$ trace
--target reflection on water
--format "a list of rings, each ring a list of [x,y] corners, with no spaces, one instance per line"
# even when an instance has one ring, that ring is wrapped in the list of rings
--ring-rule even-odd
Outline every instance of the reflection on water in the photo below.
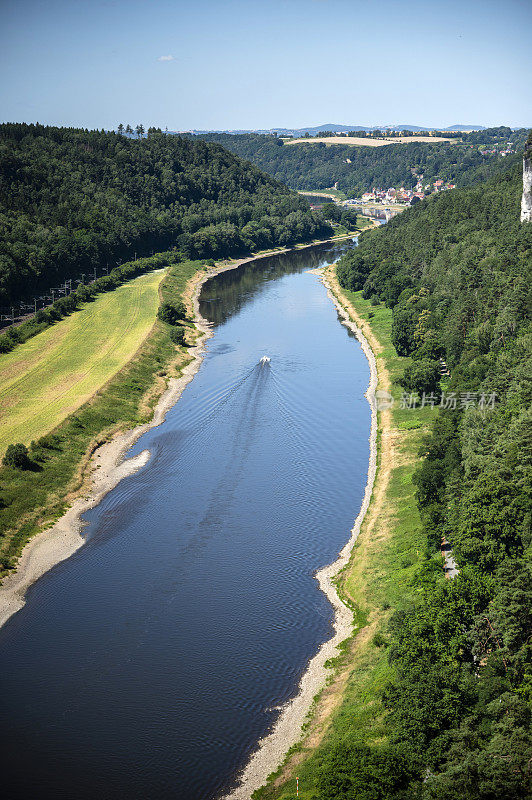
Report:
[[[278,716],[277,707],[292,696],[307,662],[331,633],[332,610],[313,577],[315,570],[334,559],[348,537],[363,494],[368,458],[369,408],[363,397],[370,370],[358,344],[342,324],[321,283],[306,270],[334,260],[340,249],[323,248],[280,256],[218,276],[204,286],[202,313],[216,324],[202,367],[164,423],[141,438],[132,452],[148,447],[153,455],[144,470],[125,480],[88,514],[87,545],[30,589],[27,605],[0,632],[2,787],[6,798],[39,798],[200,800],[214,797],[232,782],[257,742]]]
[[[222,273],[209,281],[203,287],[200,299],[200,311],[203,316],[216,324],[224,322],[235,314],[259,292],[264,285],[279,277],[321,267],[326,263],[332,262],[338,259],[342,253],[352,248],[353,242],[349,241],[335,245],[326,244],[318,247],[292,251],[252,262],[243,268]]]

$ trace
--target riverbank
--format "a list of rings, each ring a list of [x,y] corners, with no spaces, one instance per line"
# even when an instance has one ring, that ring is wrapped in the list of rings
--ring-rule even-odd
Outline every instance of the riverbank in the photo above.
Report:
[[[98,432],[87,450],[86,443],[78,456],[82,463],[74,463],[77,486],[68,486],[66,497],[54,494],[50,506],[39,509],[37,517],[29,522],[32,532],[26,532],[24,545],[21,550],[16,570],[5,577],[0,588],[0,626],[23,606],[27,589],[53,566],[71,556],[83,543],[81,516],[89,509],[98,504],[123,478],[144,466],[150,457],[147,451],[134,459],[124,460],[125,453],[147,429],[161,424],[168,410],[176,403],[185,387],[197,372],[202,361],[205,342],[211,335],[209,323],[200,316],[198,299],[203,283],[222,272],[275,255],[350,238],[352,233],[341,237],[258,253],[254,256],[217,263],[214,268],[195,269],[183,284],[185,272],[181,271],[179,279],[165,278],[161,288],[161,297],[167,300],[182,298],[194,323],[196,337],[186,355],[175,351],[175,347],[167,342],[162,348],[149,345],[142,350],[142,358],[146,361],[155,357],[164,364],[164,356],[169,366],[155,374],[145,372],[144,399],[136,402],[142,409],[143,422],[125,429],[129,419],[134,421],[140,416],[135,405],[135,413],[130,409],[122,424],[116,423],[109,431]],[[135,403],[131,398],[131,376],[127,370],[120,378],[122,389],[127,390],[130,403]],[[177,376],[167,379],[166,372],[173,364]],[[115,394],[108,401],[116,403],[116,387],[111,384],[108,388]],[[105,389],[102,398],[96,398],[96,402],[106,399]],[[72,439],[66,434],[68,448]],[[135,357],[128,370],[134,367]]]
[[[334,609],[333,636],[323,644],[309,663],[299,683],[297,694],[283,709],[271,732],[262,739],[239,777],[239,785],[223,797],[223,800],[249,800],[252,794],[264,784],[270,774],[278,768],[288,749],[292,748],[301,738],[302,729],[317,694],[323,689],[328,673],[327,666],[330,661],[338,656],[338,649],[342,642],[353,634],[353,609],[343,600],[336,587],[337,576],[348,564],[371,501],[377,466],[377,416],[376,393],[378,380],[377,363],[370,343],[355,320],[351,318],[337,298],[331,287],[330,275],[322,270],[311,270],[322,282],[344,325],[351,330],[359,341],[370,366],[370,381],[365,395],[371,409],[370,436],[370,452],[366,485],[361,507],[350,533],[350,537],[335,561],[319,570],[315,575],[319,585]]]
[[[411,477],[417,464],[419,447],[433,413],[429,408],[413,412],[400,407],[400,391],[395,383],[410,359],[398,357],[391,342],[391,311],[383,305],[373,306],[357,293],[344,291],[338,283],[333,265],[323,271],[323,281],[333,295],[342,317],[355,323],[371,350],[377,377],[376,394],[381,400],[377,414],[376,446],[375,450],[376,470],[372,496],[355,541],[350,541],[350,554],[347,564],[339,565],[325,591],[335,607],[341,602],[355,622],[355,628],[347,630],[327,678],[322,670],[320,677],[322,690],[306,708],[310,710],[303,732],[293,717],[292,739],[286,744],[292,745],[280,767],[271,762],[269,766],[275,771],[253,797],[259,800],[287,800],[295,795],[295,776],[299,777],[299,797],[311,799],[316,793],[316,780],[321,756],[326,748],[347,735],[362,743],[370,744],[382,741],[387,734],[380,691],[389,673],[385,643],[387,622],[394,610],[404,607],[416,592],[409,581],[425,552]],[[252,788],[248,792],[233,797],[249,800]],[[315,669],[311,661],[308,671]]]
[[[25,592],[37,580],[56,564],[70,557],[85,542],[81,533],[83,526],[81,516],[96,505],[124,478],[135,473],[148,462],[150,453],[146,450],[133,458],[124,460],[125,454],[145,431],[162,423],[167,412],[178,400],[182,392],[199,368],[204,341],[202,340],[188,350],[193,359],[182,369],[180,377],[171,379],[157,403],[151,420],[129,431],[114,434],[110,439],[95,450],[86,469],[82,489],[84,496],[77,496],[71,503],[67,511],[49,528],[32,537],[23,549],[16,571],[5,578],[0,588],[0,627],[25,604]]]

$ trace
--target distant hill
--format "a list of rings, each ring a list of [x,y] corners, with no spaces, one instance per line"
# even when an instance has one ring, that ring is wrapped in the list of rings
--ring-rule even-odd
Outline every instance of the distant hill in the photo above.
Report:
[[[284,144],[280,137],[254,133],[242,134],[211,133],[200,136],[205,140],[217,142],[240,157],[250,161],[276,179],[297,190],[324,190],[335,185],[350,197],[360,197],[363,192],[375,187],[385,188],[405,186],[412,189],[417,183],[419,175],[423,175],[423,185],[428,184],[439,178],[459,186],[473,185],[508,167],[511,160],[520,161],[522,148],[528,134],[526,130],[512,133],[509,128],[497,128],[465,134],[463,143],[429,142],[413,141],[407,144],[390,144],[385,147],[356,147],[340,144],[327,147],[323,144]],[[484,156],[479,148],[506,147],[509,137],[514,141],[514,154]]]
[[[196,135],[214,133],[245,134],[249,133],[270,134],[301,136],[307,133],[314,135],[327,131],[338,132],[355,130],[358,131],[367,131],[375,129],[361,126],[356,126],[336,124],[331,123],[317,126],[300,128],[298,129],[281,127],[266,129],[251,129],[219,130],[200,130],[194,129],[187,131],[181,131],[176,133],[190,133]]]
[[[488,129],[484,126],[472,125],[463,125],[458,124],[445,128],[445,130],[450,131],[473,131],[484,130]]]
[[[446,128],[428,127],[406,124],[362,126],[363,125],[327,123],[322,125],[298,128],[277,127],[268,129],[206,130],[193,129],[186,131],[172,131],[172,133],[189,133],[197,135],[212,133],[244,134],[249,133],[288,135],[297,137],[307,134],[314,135],[327,131],[337,132],[352,131],[392,130],[397,131],[407,130],[417,132],[434,130],[455,131],[485,130],[485,126],[479,125],[454,125]]]

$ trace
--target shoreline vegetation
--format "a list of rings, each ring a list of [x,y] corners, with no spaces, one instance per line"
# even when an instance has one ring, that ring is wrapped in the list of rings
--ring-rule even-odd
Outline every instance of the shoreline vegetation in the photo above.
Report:
[[[377,363],[372,349],[357,320],[353,319],[341,303],[331,285],[331,275],[321,269],[309,270],[320,279],[345,326],[353,332],[360,344],[370,366],[370,380],[365,395],[371,410],[370,436],[370,451],[366,486],[360,509],[352,527],[349,538],[334,562],[321,568],[315,575],[321,590],[334,608],[333,636],[324,642],[308,664],[299,682],[297,693],[283,708],[271,731],[260,741],[240,775],[238,786],[223,796],[222,800],[248,800],[265,782],[273,770],[278,769],[287,751],[298,745],[307,720],[312,712],[317,694],[321,692],[327,677],[327,669],[338,655],[340,646],[353,634],[353,607],[340,595],[336,584],[337,576],[347,567],[371,502],[377,467],[377,417],[376,392],[378,381]]]
[[[123,478],[144,466],[150,458],[147,451],[124,461],[124,454],[146,430],[161,423],[201,364],[204,345],[210,334],[210,324],[199,315],[198,299],[203,283],[217,274],[266,257],[349,238],[357,233],[353,232],[288,248],[279,247],[247,257],[222,261],[212,268],[199,261],[188,261],[170,265],[160,287],[160,303],[184,300],[191,323],[187,324],[188,350],[175,347],[170,340],[166,325],[157,320],[130,362],[96,393],[92,399],[48,435],[42,445],[44,466],[47,458],[57,461],[47,486],[40,486],[41,467],[35,472],[9,469],[14,486],[3,507],[4,547],[1,552],[3,572],[0,588],[0,626],[23,606],[26,589],[53,566],[71,555],[83,544],[81,515],[99,502]]]
[[[349,564],[335,580],[340,597],[355,609],[356,635],[346,641],[323,691],[316,698],[301,740],[288,754],[282,766],[252,798],[256,800],[292,800],[296,793],[307,800],[365,796],[446,799],[530,796],[530,526],[531,346],[529,277],[532,227],[519,223],[522,169],[514,168],[479,188],[459,189],[430,198],[377,232],[368,234],[328,272],[331,285],[341,303],[359,323],[375,353],[379,372],[378,469],[372,501]],[[449,542],[460,571],[451,581],[444,570],[442,542]]]
[[[375,433],[372,426],[370,463],[365,497],[350,538],[338,560],[317,575],[321,587],[336,610],[335,637],[325,643],[307,667],[300,684],[300,695],[311,682],[316,694],[308,698],[306,718],[293,712],[294,700],[285,707],[271,734],[263,742],[278,735],[279,750],[262,771],[265,779],[262,786],[252,778],[251,763],[261,757],[258,749],[242,774],[245,784],[226,796],[231,800],[244,800],[252,796],[256,800],[287,800],[295,796],[297,775],[299,782],[299,797],[311,799],[315,794],[314,777],[320,754],[320,746],[347,724],[356,730],[361,743],[378,742],[386,736],[379,694],[388,672],[386,648],[380,643],[392,612],[406,605],[413,591],[409,583],[416,563],[424,550],[419,530],[419,515],[410,478],[417,463],[419,446],[434,416],[431,408],[421,409],[409,418],[409,412],[399,408],[396,402],[389,408],[385,400],[378,410],[373,405],[371,414],[375,416]],[[332,264],[322,272],[321,278],[346,325],[356,333],[370,364],[371,378],[367,396],[370,403],[389,394],[397,401],[398,391],[394,383],[411,359],[397,355],[391,341],[391,311],[382,304],[376,307],[356,293],[341,289]],[[328,660],[318,658],[325,649]]]

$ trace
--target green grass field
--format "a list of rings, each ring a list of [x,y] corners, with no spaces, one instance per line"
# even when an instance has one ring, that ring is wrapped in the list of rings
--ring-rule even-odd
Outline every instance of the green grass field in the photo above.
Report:
[[[94,302],[84,304],[78,311],[15,348],[12,352],[0,355],[0,454],[12,443],[21,442],[27,444],[49,432],[84,403],[129,361],[153,326],[159,304],[158,290],[164,271],[158,270],[140,276],[111,292],[99,295]]]
[[[305,196],[322,196],[326,199],[332,200],[337,199],[343,200],[347,199],[347,195],[341,191],[333,188],[329,188],[324,190],[313,190],[309,191],[305,190],[298,190],[298,194]]]

